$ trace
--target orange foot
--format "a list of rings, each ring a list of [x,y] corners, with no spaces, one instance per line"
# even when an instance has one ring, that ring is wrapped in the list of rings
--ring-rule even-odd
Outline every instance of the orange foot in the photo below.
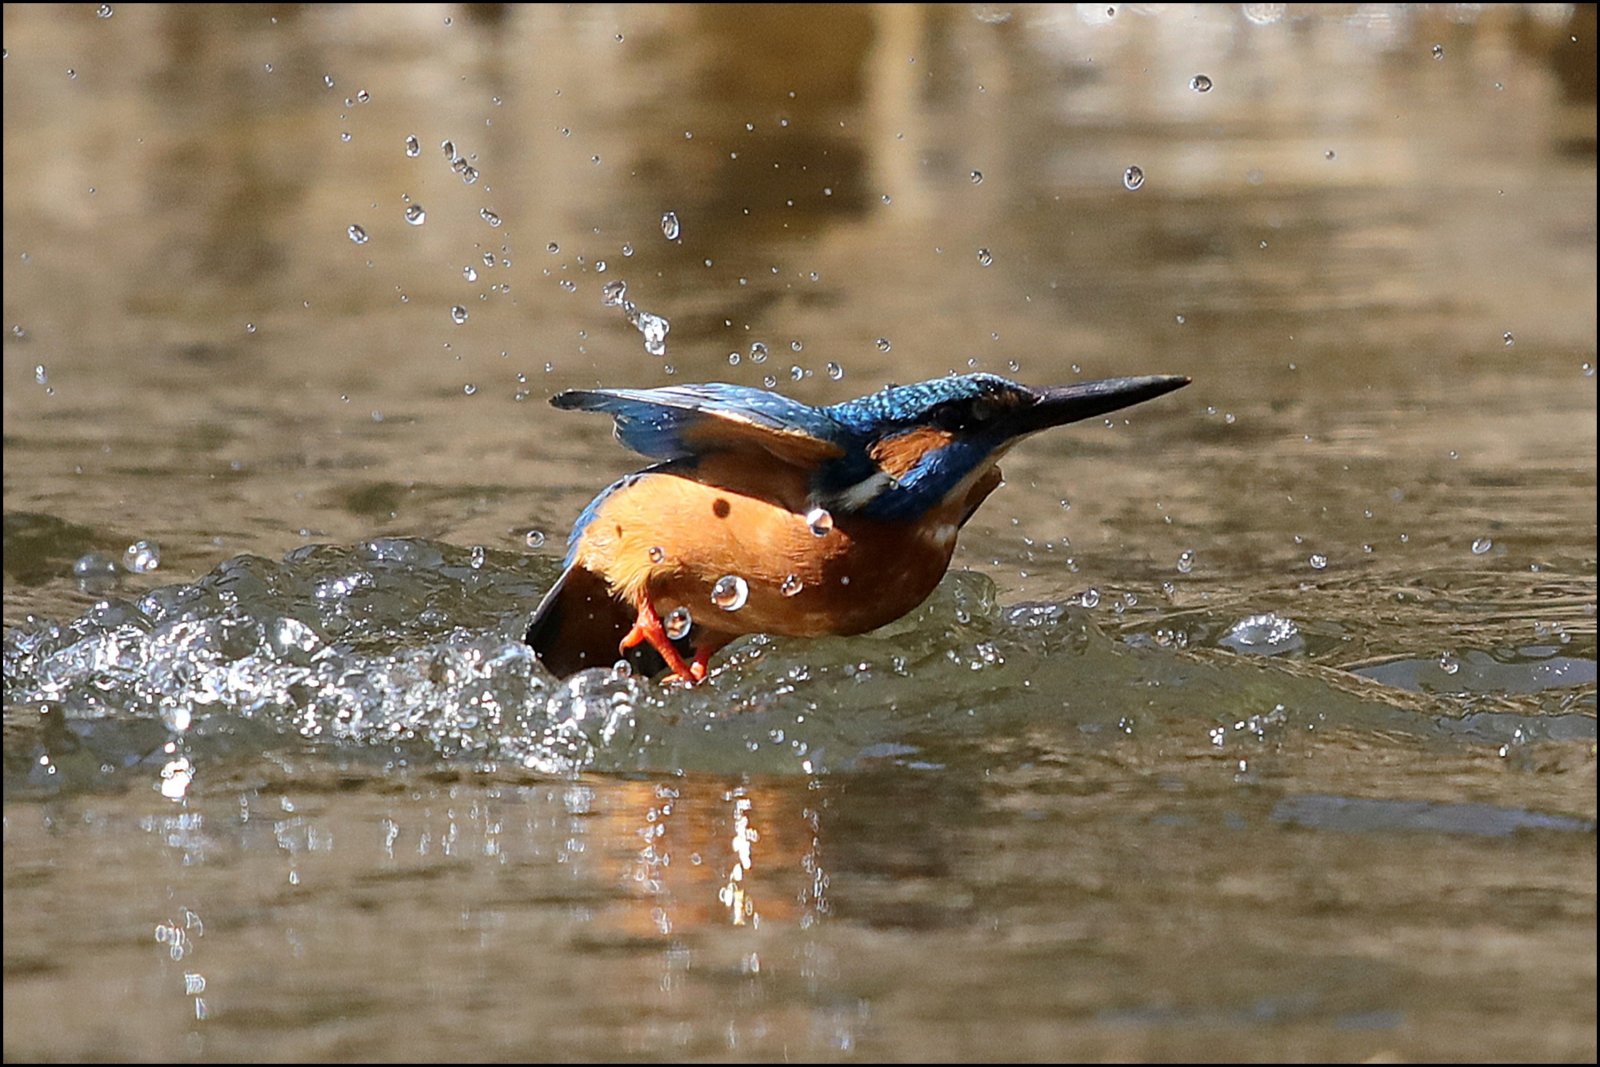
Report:
[[[690,667],[690,671],[694,681],[703,681],[708,672],[708,661],[714,653],[714,648],[710,645],[703,645],[696,650],[694,659]]]
[[[691,684],[700,680],[705,676],[705,665],[697,654],[695,668],[690,668],[666,634],[660,618],[647,598],[641,598],[637,620],[628,633],[619,644],[619,652],[624,653],[642,643],[648,643],[663,659],[676,678]]]

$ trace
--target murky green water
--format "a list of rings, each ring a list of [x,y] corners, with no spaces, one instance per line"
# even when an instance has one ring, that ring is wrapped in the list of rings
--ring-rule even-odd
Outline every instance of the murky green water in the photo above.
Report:
[[[110,5],[4,11],[5,1056],[9,1059],[1088,1059],[1595,1059],[1596,942],[1595,99],[1593,10],[1239,8],[200,9]],[[516,641],[588,496],[631,465],[605,424],[544,405],[559,388],[717,380],[771,386],[816,403],[968,368],[1042,384],[1125,374],[1188,373],[1195,384],[1166,400],[1028,442],[1006,461],[1007,482],[967,528],[947,583],[911,617],[864,638],[738,644],[701,688],[665,689],[599,672],[555,683]],[[670,327],[661,358],[601,289],[613,281]],[[154,571],[123,565],[137,540],[160,548]]]

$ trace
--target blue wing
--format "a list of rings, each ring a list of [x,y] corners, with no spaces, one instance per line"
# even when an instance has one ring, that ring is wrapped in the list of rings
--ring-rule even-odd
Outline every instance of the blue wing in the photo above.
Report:
[[[568,390],[553,397],[550,403],[559,408],[605,412],[614,418],[617,438],[627,447],[651,459],[672,460],[710,453],[763,450],[786,462],[810,466],[843,455],[847,430],[823,411],[762,389],[719,383],[641,389]]]

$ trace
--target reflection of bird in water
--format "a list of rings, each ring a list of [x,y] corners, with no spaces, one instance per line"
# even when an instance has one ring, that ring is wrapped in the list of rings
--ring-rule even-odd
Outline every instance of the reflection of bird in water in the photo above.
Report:
[[[650,674],[668,667],[680,680],[701,680],[711,656],[739,635],[757,633],[808,636],[861,633],[889,623],[921,604],[946,572],[960,528],[1001,480],[997,462],[1016,441],[1037,431],[1107,413],[1178,389],[1189,379],[1175,376],[1119,378],[1037,390],[992,375],[976,374],[896,387],[831,407],[814,408],[766,390],[725,384],[567,391],[552,398],[556,407],[610,413],[620,442],[659,463],[610,485],[583,510],[570,537],[564,572],[539,606],[525,638],[549,670],[563,676],[628,655]]]

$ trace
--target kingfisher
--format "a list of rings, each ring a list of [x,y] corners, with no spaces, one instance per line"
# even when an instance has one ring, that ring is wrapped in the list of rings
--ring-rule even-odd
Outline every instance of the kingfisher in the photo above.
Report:
[[[649,389],[576,389],[551,397],[555,408],[608,413],[621,444],[657,462],[606,487],[581,513],[569,537],[562,574],[538,605],[525,638],[545,667],[560,677],[625,659],[647,675],[667,670],[686,683],[703,680],[712,656],[741,635],[760,633],[802,637],[861,634],[898,619],[925,601],[947,571],[960,529],[1002,480],[998,462],[1019,440],[1042,430],[1102,415],[1170,392],[1190,383],[1184,376],[1125,377],[1034,389],[992,374],[968,374],[897,386],[832,406],[814,407],[770,391],[720,382]]]

